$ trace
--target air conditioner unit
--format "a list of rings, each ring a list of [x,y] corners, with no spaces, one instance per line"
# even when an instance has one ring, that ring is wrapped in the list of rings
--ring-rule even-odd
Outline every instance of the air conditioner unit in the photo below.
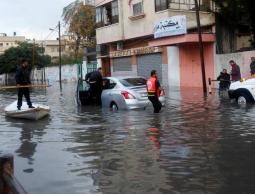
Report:
[[[123,48],[123,42],[117,42],[117,50],[122,50]]]

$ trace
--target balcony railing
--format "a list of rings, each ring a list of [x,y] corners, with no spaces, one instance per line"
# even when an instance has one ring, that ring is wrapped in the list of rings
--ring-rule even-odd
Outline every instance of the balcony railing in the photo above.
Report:
[[[169,9],[184,10],[195,10],[195,1],[193,0],[170,0],[169,5]],[[200,0],[199,3],[200,12],[201,11],[211,11],[212,9],[212,7],[211,0]]]

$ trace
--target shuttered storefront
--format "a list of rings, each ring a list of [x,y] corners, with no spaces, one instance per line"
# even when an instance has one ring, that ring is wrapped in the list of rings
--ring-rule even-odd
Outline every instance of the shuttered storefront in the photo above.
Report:
[[[113,61],[113,72],[126,71],[132,71],[131,57],[121,57],[119,58],[114,58]]]
[[[148,78],[150,75],[151,70],[156,70],[158,75],[158,79],[162,82],[162,58],[161,53],[156,53],[158,54],[143,55],[137,56],[137,70],[138,76],[142,76],[146,78]]]

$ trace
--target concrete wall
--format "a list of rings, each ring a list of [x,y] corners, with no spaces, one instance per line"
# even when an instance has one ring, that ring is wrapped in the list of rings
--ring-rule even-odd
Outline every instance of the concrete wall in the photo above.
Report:
[[[96,31],[97,44],[101,44],[109,42],[114,42],[123,39],[122,32],[121,24],[117,23],[112,25],[99,28]]]
[[[0,77],[0,84],[3,85],[5,84],[6,76],[5,74],[1,74]]]
[[[61,75],[62,81],[70,82],[75,81],[77,81],[77,66],[75,65],[65,65],[61,67]],[[59,81],[59,67],[57,66],[53,66],[55,67],[47,67],[45,71],[46,76],[47,77],[45,78],[50,80],[50,82],[54,82]]]
[[[180,68],[179,51],[179,47],[175,46],[170,46],[172,47],[167,47],[168,63],[168,81],[167,85],[172,86],[180,87]]]
[[[63,65],[61,69],[62,69],[62,73],[61,78],[62,76],[62,81],[67,82],[72,82],[77,81],[77,65]],[[57,82],[59,81],[59,67],[57,66],[53,66],[55,67],[46,67],[45,70],[45,76],[46,80],[48,79],[50,83]],[[37,70],[39,69],[34,69],[31,73],[31,80],[42,80],[43,78],[43,69]],[[0,77],[0,84],[5,84],[5,82],[6,74],[1,74]],[[9,77],[9,79],[13,80],[14,83],[15,77],[14,79],[15,74],[11,74],[7,76]],[[85,77],[86,68],[87,67],[83,65],[83,77]]]
[[[246,77],[250,76],[250,62],[251,62],[250,58],[253,56],[255,56],[255,51],[248,51],[246,52],[240,52],[236,53],[226,54],[215,55],[215,71],[214,78],[217,78],[218,74],[219,75],[223,68],[227,69],[229,73],[231,69],[231,67],[229,64],[229,60],[234,60],[240,67],[241,73],[241,77]]]

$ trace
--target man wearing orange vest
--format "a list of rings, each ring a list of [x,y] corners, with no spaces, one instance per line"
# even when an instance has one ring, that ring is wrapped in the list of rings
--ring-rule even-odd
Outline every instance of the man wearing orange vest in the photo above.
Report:
[[[158,79],[157,78],[157,74],[156,70],[152,70],[151,73],[151,77],[147,80],[146,84],[148,93],[148,99],[152,102],[154,109],[154,113],[159,113],[159,112],[161,109],[162,105],[160,101],[159,102],[159,98],[161,90],[160,83]]]

